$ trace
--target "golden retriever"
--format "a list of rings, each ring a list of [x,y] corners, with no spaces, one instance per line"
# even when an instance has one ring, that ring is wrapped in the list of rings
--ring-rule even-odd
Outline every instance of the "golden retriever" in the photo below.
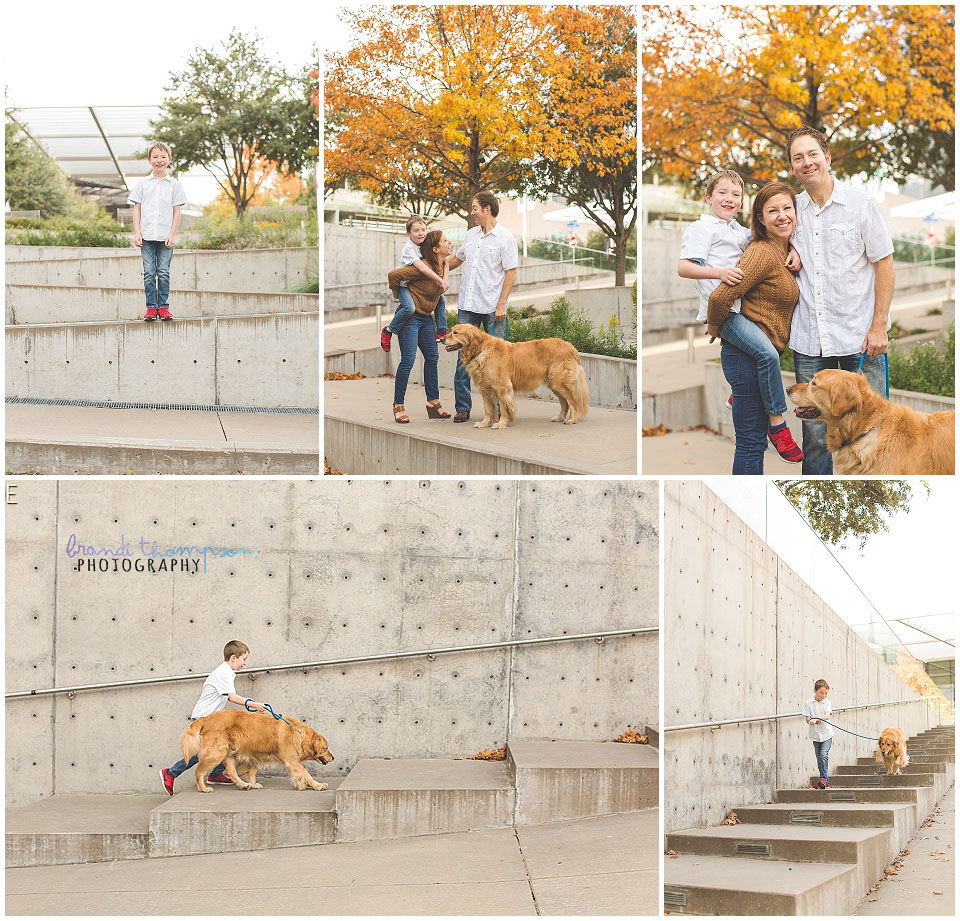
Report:
[[[883,764],[887,775],[900,774],[902,768],[909,764],[909,758],[907,753],[905,736],[900,728],[886,728],[880,733],[875,758],[877,762]]]
[[[952,475],[954,471],[954,412],[922,413],[891,402],[873,392],[862,375],[835,369],[818,371],[809,383],[796,384],[788,388],[789,397],[797,407],[795,414],[802,419],[822,419],[826,424],[826,446],[833,456],[834,472],[840,474],[877,474],[886,475],[937,474]]]
[[[239,790],[262,789],[262,785],[255,781],[260,764],[277,760],[284,764],[296,788],[302,791],[308,786],[315,790],[325,790],[327,785],[314,780],[302,765],[303,761],[316,760],[325,765],[334,760],[324,737],[303,723],[291,717],[284,717],[291,725],[267,715],[235,710],[222,710],[193,721],[181,734],[180,745],[184,760],[188,761],[195,754],[200,754],[195,776],[199,793],[213,792],[203,779],[218,763],[223,762],[226,774]],[[248,773],[245,781],[237,772],[238,765]]]
[[[553,421],[574,424],[588,412],[588,391],[586,378],[576,350],[570,343],[555,337],[514,344],[492,336],[469,324],[457,324],[442,339],[446,351],[459,351],[461,362],[484,399],[484,418],[475,424],[476,428],[506,428],[516,418],[515,394],[533,391],[545,384],[557,397],[560,409]],[[499,403],[499,419],[494,421]]]

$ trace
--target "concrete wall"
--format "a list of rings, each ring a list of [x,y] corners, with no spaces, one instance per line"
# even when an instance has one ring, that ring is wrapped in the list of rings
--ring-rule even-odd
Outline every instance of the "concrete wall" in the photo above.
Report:
[[[171,289],[177,291],[286,292],[307,279],[318,275],[318,252],[314,247],[233,251],[176,250],[171,265]],[[5,279],[8,285],[60,285],[86,287],[142,288],[142,265],[139,250],[100,250],[95,248],[40,247],[7,247],[5,251],[7,264]],[[30,250],[22,255],[18,250]]]
[[[180,320],[172,323],[109,323],[6,327],[6,395],[32,398],[249,405],[271,407],[317,407],[319,398],[318,313]]]
[[[198,681],[9,701],[6,707],[6,795],[10,804],[57,793],[154,791],[158,769],[177,759],[177,739],[199,692],[201,678],[220,662],[223,643],[237,636],[251,646],[250,666],[657,624],[658,494],[656,482],[419,480],[355,481],[325,481],[23,481],[6,517],[6,687],[14,690],[195,673]],[[610,739],[625,729],[658,722],[657,636],[653,635],[540,646],[281,673],[238,677],[237,692],[264,700],[324,731],[337,758],[325,773],[341,777],[359,758],[468,756],[511,739]],[[71,533],[85,544],[117,547],[122,537],[139,552],[139,538],[165,546],[188,544],[251,548],[257,556],[209,560],[206,573],[75,572],[65,551]]]
[[[796,574],[702,482],[679,480],[664,483],[664,726],[801,710],[817,677],[831,682],[831,702],[836,708],[916,696]],[[817,770],[805,723],[797,719],[729,726],[715,732],[703,729],[664,733],[664,831],[715,824],[738,806],[771,801],[777,787],[805,785]],[[908,736],[927,728],[930,710],[923,702],[841,714],[836,721],[854,732],[870,735],[887,725],[900,726]],[[833,766],[872,754],[875,743],[838,733],[830,756]]]

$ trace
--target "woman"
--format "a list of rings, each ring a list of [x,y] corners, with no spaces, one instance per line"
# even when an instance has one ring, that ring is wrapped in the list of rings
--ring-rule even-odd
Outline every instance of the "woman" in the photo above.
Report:
[[[404,266],[388,272],[388,279],[392,292],[396,297],[400,281],[408,281],[408,289],[414,301],[415,313],[396,333],[401,353],[401,360],[396,370],[393,410],[396,423],[405,424],[411,422],[404,405],[407,383],[419,347],[424,359],[424,383],[427,400],[426,407],[429,419],[449,419],[451,414],[443,410],[439,400],[438,365],[439,358],[434,321],[432,314],[442,293],[441,286],[412,266]],[[423,260],[446,281],[447,269],[446,257],[450,254],[450,243],[440,231],[430,231],[420,245]]]
[[[771,181],[758,192],[752,207],[752,238],[737,265],[745,275],[736,285],[718,285],[708,300],[707,335],[722,338],[721,366],[733,393],[732,404],[735,434],[734,474],[762,474],[764,453],[768,437],[782,457],[789,462],[800,463],[804,457],[791,436],[783,416],[786,406],[778,358],[789,342],[790,326],[799,291],[796,280],[784,264],[789,248],[789,240],[796,224],[794,191],[787,183]],[[738,298],[742,300],[740,314],[732,312],[731,307]]]

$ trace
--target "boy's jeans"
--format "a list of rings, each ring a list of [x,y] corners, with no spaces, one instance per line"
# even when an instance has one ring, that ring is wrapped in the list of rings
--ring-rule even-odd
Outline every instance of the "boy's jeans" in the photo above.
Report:
[[[767,415],[783,414],[787,409],[779,361],[781,357],[762,329],[742,314],[730,311],[719,328],[719,337],[750,357],[756,362],[760,394],[764,409]]]
[[[826,780],[828,776],[828,767],[829,751],[832,745],[833,737],[821,742],[813,741],[820,778]]]
[[[458,309],[458,324],[468,324],[478,327],[482,327],[485,332],[504,339],[505,324],[504,320],[495,321],[494,313],[478,313]],[[470,413],[472,406],[472,401],[469,375],[463,366],[458,355],[454,379],[455,401],[456,411]]]
[[[172,247],[166,247],[163,241],[142,240],[141,251],[146,305],[146,309],[168,308],[170,281],[170,267],[173,251]]]
[[[416,311],[408,287],[402,285],[398,290],[399,305],[390,323],[386,328],[391,334],[397,334]],[[441,294],[434,312],[437,332],[446,332],[446,308],[444,298]]]
[[[801,470],[802,474],[823,475],[833,475],[832,458],[825,445],[826,426],[825,422],[802,420],[802,448],[804,456]],[[808,356],[794,351],[795,378],[798,383],[808,382],[817,371],[837,368],[856,373],[860,354],[841,356]],[[887,365],[886,355],[871,357],[864,357],[862,371],[871,389],[882,396],[885,392]]]
[[[193,755],[186,763],[182,758],[168,769],[168,773],[175,778],[179,776],[187,770],[197,764],[199,759],[197,755]],[[224,772],[225,766],[222,762],[211,770],[208,774],[218,774]],[[194,720],[189,718],[187,725],[193,724]]]

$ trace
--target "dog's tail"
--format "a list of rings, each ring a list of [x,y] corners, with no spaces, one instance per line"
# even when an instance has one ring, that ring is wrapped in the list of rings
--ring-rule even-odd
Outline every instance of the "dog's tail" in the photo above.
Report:
[[[201,739],[200,728],[195,720],[194,722],[182,731],[180,738],[180,749],[185,762],[189,761],[192,756],[199,753],[201,745]]]
[[[571,373],[572,381],[573,402],[578,417],[586,417],[588,412],[589,398],[589,394],[586,375],[582,365],[578,363]]]

